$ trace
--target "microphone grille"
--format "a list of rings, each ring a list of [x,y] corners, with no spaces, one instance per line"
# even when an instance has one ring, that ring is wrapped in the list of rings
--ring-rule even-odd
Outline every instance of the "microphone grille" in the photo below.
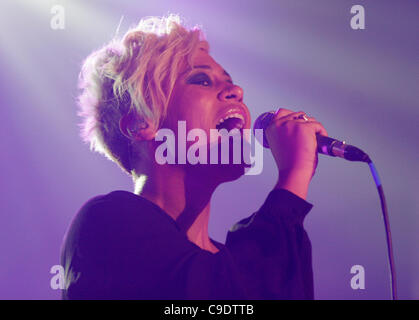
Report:
[[[253,128],[253,132],[256,138],[257,137],[255,134],[255,129],[263,129],[263,141],[259,141],[265,148],[269,148],[269,145],[265,135],[265,131],[267,127],[268,127],[275,115],[275,111],[269,111],[271,112],[266,112],[262,114],[255,120]]]

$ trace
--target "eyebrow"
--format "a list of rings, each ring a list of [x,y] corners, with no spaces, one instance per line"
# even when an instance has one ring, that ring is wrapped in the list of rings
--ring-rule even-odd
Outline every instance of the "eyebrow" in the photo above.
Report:
[[[208,65],[196,65],[198,66],[193,66],[194,70],[196,68],[208,69],[212,69],[212,67]],[[223,70],[223,74],[229,77],[230,78],[231,78],[230,74],[225,70]]]

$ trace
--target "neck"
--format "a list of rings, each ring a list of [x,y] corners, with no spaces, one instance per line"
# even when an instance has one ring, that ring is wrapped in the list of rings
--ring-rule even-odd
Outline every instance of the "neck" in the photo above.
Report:
[[[209,186],[204,184],[202,179],[206,178],[200,170],[191,169],[185,166],[155,164],[146,170],[142,170],[143,174],[134,178],[135,186],[135,193],[145,198],[159,206],[170,216],[174,219],[180,228],[187,236],[189,240],[201,248],[214,253],[218,250],[211,241],[208,234],[208,228],[210,212],[210,200],[216,186]]]

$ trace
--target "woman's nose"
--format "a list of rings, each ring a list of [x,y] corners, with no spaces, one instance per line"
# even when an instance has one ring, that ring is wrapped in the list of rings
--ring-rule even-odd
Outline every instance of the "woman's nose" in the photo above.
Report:
[[[230,84],[224,88],[219,94],[218,98],[222,101],[233,101],[242,102],[243,98],[243,89],[236,85]]]

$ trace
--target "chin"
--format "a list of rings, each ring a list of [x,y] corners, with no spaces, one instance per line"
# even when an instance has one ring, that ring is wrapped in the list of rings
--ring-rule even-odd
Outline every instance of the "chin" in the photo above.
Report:
[[[241,164],[213,164],[209,165],[205,164],[199,164],[195,165],[189,165],[189,172],[193,173],[194,179],[199,180],[201,184],[207,184],[218,185],[227,182],[234,181],[238,179],[245,174],[245,166]]]
[[[212,183],[217,185],[223,183],[236,180],[245,174],[245,169],[250,166],[246,164],[244,160],[241,151],[240,159],[239,163],[234,164],[233,148],[229,148],[228,163],[222,163],[220,145],[218,144],[213,144],[208,147],[207,152],[207,156],[208,156],[206,164],[194,164],[196,165],[189,164],[188,167],[189,172],[195,176],[195,179],[202,179],[202,183],[205,184],[205,182]],[[211,163],[210,159],[211,149],[216,149],[214,148],[218,148],[218,158],[216,162]]]
[[[207,171],[211,174],[213,178],[221,183],[237,180],[238,179],[245,174],[245,168],[249,166],[245,164],[242,154],[240,150],[240,163],[234,163],[233,148],[229,148],[229,158],[227,164],[223,164],[221,160],[221,154],[220,145],[216,145],[219,149],[218,155],[219,155],[217,163],[208,165],[209,167]]]

